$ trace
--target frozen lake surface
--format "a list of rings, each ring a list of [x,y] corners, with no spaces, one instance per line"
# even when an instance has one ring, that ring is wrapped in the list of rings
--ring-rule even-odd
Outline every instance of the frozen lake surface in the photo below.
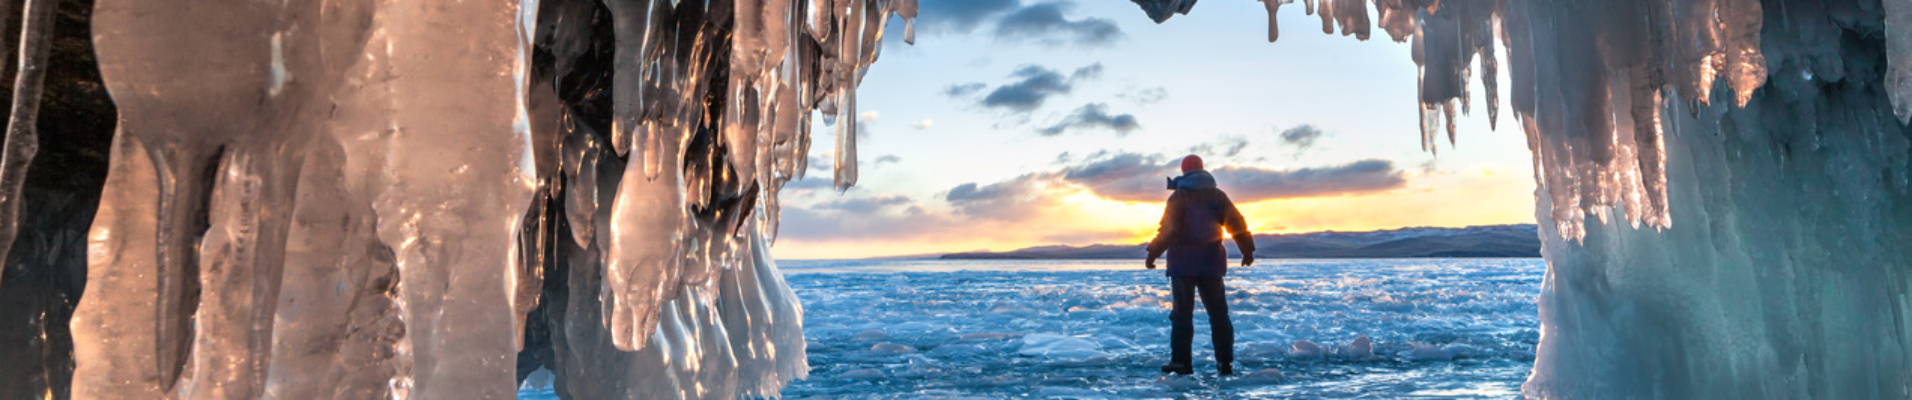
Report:
[[[1041,261],[1005,260],[937,261],[783,261],[779,263],[803,305],[811,376],[784,390],[786,398],[822,399],[1019,398],[1515,398],[1532,367],[1534,346],[1538,339],[1536,298],[1545,270],[1541,259],[1389,259],[1385,260],[1264,260],[1254,267],[1231,269],[1228,295],[1237,332],[1237,376],[1218,377],[1210,354],[1206,317],[1197,309],[1194,376],[1166,376],[1157,369],[1168,359],[1168,281],[1161,271],[1142,269],[1139,260]],[[1362,334],[1372,339],[1372,356],[1347,347]],[[1299,341],[1321,346],[1297,352]]]

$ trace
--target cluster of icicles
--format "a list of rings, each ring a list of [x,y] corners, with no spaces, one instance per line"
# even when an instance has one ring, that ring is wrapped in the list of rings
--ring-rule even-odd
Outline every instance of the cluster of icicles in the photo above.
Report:
[[[1552,201],[1551,217],[1562,237],[1581,238],[1588,214],[1607,222],[1610,212],[1621,212],[1634,227],[1668,228],[1673,223],[1668,209],[1663,136],[1673,119],[1663,117],[1668,101],[1713,102],[1716,82],[1724,81],[1736,105],[1743,106],[1765,81],[1767,64],[1760,47],[1762,8],[1759,0],[1606,1],[1600,0],[1302,0],[1309,13],[1320,16],[1322,31],[1368,39],[1374,25],[1398,42],[1411,42],[1418,73],[1422,148],[1434,152],[1443,120],[1450,145],[1454,143],[1456,113],[1468,114],[1471,102],[1468,82],[1478,64],[1490,125],[1496,125],[1499,105],[1496,37],[1509,60],[1510,104],[1533,152],[1537,181]],[[1158,22],[1193,6],[1193,0],[1134,0]],[[1276,10],[1294,0],[1263,0],[1269,14],[1269,41],[1277,40]]]
[[[99,0],[93,15],[99,68],[121,114],[103,199],[90,233],[86,294],[75,314],[74,397],[110,399],[373,398],[473,399],[514,397],[527,365],[553,372],[559,393],[570,398],[728,398],[772,395],[805,372],[800,306],[766,253],[776,230],[777,190],[805,172],[812,112],[837,122],[836,186],[855,182],[855,88],[877,55],[887,19],[915,17],[915,0],[754,0],[691,2],[668,0],[423,1],[361,0],[310,2]],[[582,121],[608,94],[608,125]],[[583,60],[613,41],[613,65]],[[600,77],[607,89],[572,90]],[[592,29],[608,19],[613,40]]]

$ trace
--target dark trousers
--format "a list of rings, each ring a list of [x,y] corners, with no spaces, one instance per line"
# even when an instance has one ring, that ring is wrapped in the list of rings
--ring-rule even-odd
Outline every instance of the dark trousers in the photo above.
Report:
[[[1230,320],[1222,277],[1171,277],[1171,293],[1173,300],[1171,341],[1172,363],[1191,364],[1191,343],[1194,335],[1192,318],[1195,296],[1198,291],[1202,302],[1207,312],[1212,331],[1211,335],[1216,361],[1222,365],[1234,361],[1233,345],[1234,331]]]

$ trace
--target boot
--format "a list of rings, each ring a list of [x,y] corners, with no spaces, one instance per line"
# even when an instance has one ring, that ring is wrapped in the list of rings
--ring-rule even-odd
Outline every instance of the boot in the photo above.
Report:
[[[1172,362],[1161,367],[1161,371],[1164,373],[1174,373],[1184,375],[1192,374],[1192,366],[1187,363]]]
[[[1225,376],[1229,375],[1233,375],[1232,363],[1226,362],[1222,362],[1217,365],[1218,373]]]

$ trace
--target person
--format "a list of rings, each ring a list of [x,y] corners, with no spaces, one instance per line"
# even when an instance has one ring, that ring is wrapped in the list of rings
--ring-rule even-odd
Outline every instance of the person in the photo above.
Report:
[[[1157,234],[1147,245],[1146,268],[1156,269],[1155,261],[1166,251],[1168,258],[1166,272],[1171,281],[1172,310],[1171,361],[1161,369],[1165,373],[1192,374],[1191,350],[1193,301],[1198,292],[1212,328],[1211,336],[1218,372],[1223,375],[1232,375],[1234,331],[1230,320],[1223,281],[1228,262],[1222,234],[1225,229],[1231,235],[1241,253],[1241,266],[1252,265],[1255,246],[1242,215],[1217,184],[1213,176],[1205,170],[1199,157],[1191,154],[1182,160],[1181,167],[1184,176],[1168,180],[1171,191]]]

